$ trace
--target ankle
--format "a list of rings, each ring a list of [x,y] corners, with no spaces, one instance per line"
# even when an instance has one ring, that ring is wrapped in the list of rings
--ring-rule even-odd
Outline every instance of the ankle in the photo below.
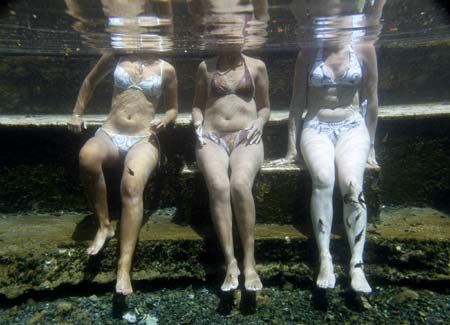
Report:
[[[320,253],[319,257],[320,261],[325,262],[330,262],[332,261],[332,257],[330,253],[331,252],[324,252]]]

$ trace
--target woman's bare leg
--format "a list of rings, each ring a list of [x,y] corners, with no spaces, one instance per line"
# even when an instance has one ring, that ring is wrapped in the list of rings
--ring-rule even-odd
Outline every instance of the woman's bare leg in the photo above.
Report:
[[[363,193],[363,177],[370,146],[370,138],[367,129],[364,124],[345,133],[339,140],[336,145],[336,160],[339,185],[343,198],[344,211],[343,216],[349,244],[351,249],[350,273],[352,289],[358,292],[371,292],[371,288],[366,279],[363,269],[363,253],[365,241],[367,221],[367,211]]]
[[[151,174],[157,166],[159,153],[157,148],[147,140],[143,140],[132,147],[126,155],[121,183],[122,210],[120,230],[120,256],[118,264],[117,280],[116,285],[116,292],[127,295],[133,292],[131,284],[130,273],[132,263],[132,259],[135,249],[143,217],[143,195],[146,184]]]
[[[234,249],[232,231],[232,213],[230,195],[230,188],[228,172],[229,168],[229,159],[228,155],[223,148],[210,140],[206,139],[206,145],[196,147],[196,155],[198,166],[204,176],[207,186],[209,194],[209,201],[212,220],[220,243],[225,260],[226,268],[226,275],[220,290],[226,291],[235,290],[238,286],[238,277],[240,273],[234,254]]]
[[[119,157],[118,152],[114,145],[109,138],[104,132],[99,131],[94,137],[88,140],[81,150],[79,155],[80,167],[80,175],[90,205],[98,219],[99,227],[93,242],[86,251],[90,255],[95,255],[100,251],[107,239],[114,236],[114,232],[110,223],[108,210],[107,195],[107,190],[103,170],[104,163],[113,163],[117,162]]]
[[[236,216],[236,220],[244,254],[243,267],[246,290],[255,291],[261,290],[263,286],[259,277],[256,271],[256,265],[254,253],[255,239],[255,207],[252,190],[254,179],[262,164],[264,155],[263,142],[257,144],[249,145],[243,144],[235,148],[231,154],[230,159],[231,175],[230,182],[232,203]]]
[[[318,247],[320,263],[319,274],[316,283],[319,288],[334,288],[335,284],[335,280],[334,269],[329,248],[333,215],[332,198],[335,179],[335,152],[333,143],[324,135],[318,133],[315,129],[305,128],[302,133],[301,138],[301,146],[302,154],[311,176],[312,182],[312,194],[310,206],[313,228]]]

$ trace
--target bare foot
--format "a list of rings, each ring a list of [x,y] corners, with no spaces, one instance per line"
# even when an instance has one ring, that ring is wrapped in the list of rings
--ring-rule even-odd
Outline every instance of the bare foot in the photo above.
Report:
[[[325,258],[321,259],[319,275],[316,281],[317,287],[325,289],[330,288],[334,288],[336,279],[334,273],[334,269],[331,258]]]
[[[255,269],[251,268],[250,270],[246,270],[244,273],[245,279],[245,289],[249,291],[260,291],[263,287],[262,283]]]
[[[363,269],[360,267],[353,267],[350,272],[351,282],[351,286],[353,290],[357,292],[368,293],[372,292],[372,290],[365,276]]]
[[[226,291],[235,290],[238,286],[239,285],[238,278],[239,274],[240,276],[240,271],[237,265],[236,259],[227,266],[227,270],[225,278],[221,288],[222,291]]]
[[[116,291],[116,293],[127,295],[131,294],[133,291],[129,272],[121,271],[119,270],[117,274]]]
[[[102,248],[107,240],[114,236],[114,231],[111,225],[107,226],[109,227],[100,227],[97,232],[93,242],[87,249],[87,254],[90,255],[96,255]]]

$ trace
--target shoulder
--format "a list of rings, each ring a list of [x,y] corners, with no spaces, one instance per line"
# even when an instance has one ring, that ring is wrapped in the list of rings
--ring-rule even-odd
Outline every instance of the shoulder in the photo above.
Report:
[[[163,81],[167,82],[171,82],[176,80],[177,78],[176,71],[173,65],[166,61],[162,60],[161,60],[160,64],[161,64],[162,71],[162,75]]]
[[[254,71],[258,72],[259,73],[267,73],[267,69],[265,64],[262,60],[255,58],[250,57],[245,55],[243,55],[243,56],[248,67]]]
[[[176,73],[176,71],[173,65],[170,63],[164,60],[160,60],[161,62],[163,73],[173,75],[177,74]]]
[[[354,45],[353,48],[357,56],[360,60],[361,62],[368,63],[372,62],[377,59],[376,58],[376,54],[375,47],[373,44],[361,44],[357,45]]]
[[[202,75],[206,76],[214,72],[216,68],[217,58],[218,57],[212,57],[214,58],[210,58],[203,61],[198,65],[197,74],[198,75]]]

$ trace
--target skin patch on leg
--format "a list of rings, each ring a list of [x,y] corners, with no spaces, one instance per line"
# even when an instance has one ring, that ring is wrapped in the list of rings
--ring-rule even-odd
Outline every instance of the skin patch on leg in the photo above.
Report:
[[[346,218],[346,223],[348,228],[350,229],[351,227],[351,223],[350,216]]]
[[[130,168],[128,166],[128,173],[132,176],[134,176],[134,171]]]
[[[355,268],[363,268],[364,263],[363,262],[359,262],[355,264],[354,267]]]
[[[355,237],[355,246],[362,238],[363,233],[364,235],[365,228],[364,226],[363,228],[359,234]]]
[[[320,232],[324,233],[325,231],[325,226],[322,220],[323,219],[319,219],[319,228]]]
[[[361,206],[365,209],[366,207],[366,203],[364,197],[363,192],[360,192],[359,196],[358,197],[358,201]]]
[[[352,194],[351,192],[346,194],[345,194],[343,198],[344,205],[345,204],[346,204],[357,205],[355,204],[359,203],[352,198]]]

